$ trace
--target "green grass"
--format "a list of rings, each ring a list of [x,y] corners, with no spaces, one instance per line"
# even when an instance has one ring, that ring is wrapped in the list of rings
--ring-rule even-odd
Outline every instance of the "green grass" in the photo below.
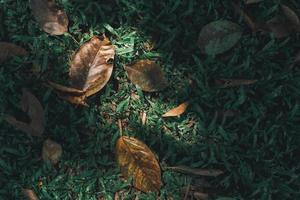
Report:
[[[180,1],[176,0],[157,1],[147,0],[108,0],[104,1],[88,0],[59,0],[58,2],[66,11],[71,22],[69,29],[70,34],[58,37],[50,36],[40,30],[31,13],[28,2],[23,0],[0,0],[0,39],[21,45],[31,53],[28,57],[11,59],[0,67],[0,121],[1,125],[0,140],[0,199],[22,199],[21,188],[32,188],[42,200],[64,199],[95,200],[101,197],[112,200],[116,191],[125,190],[127,199],[135,199],[136,194],[141,199],[155,199],[155,195],[138,193],[130,188],[129,184],[120,179],[120,173],[114,158],[114,144],[119,135],[117,120],[122,119],[126,135],[134,136],[145,142],[157,155],[160,161],[169,165],[184,165],[202,168],[215,168],[224,170],[225,174],[217,178],[206,179],[214,187],[210,190],[212,199],[223,197],[231,197],[235,199],[300,199],[300,171],[300,111],[299,107],[300,87],[300,75],[299,66],[289,67],[295,55],[300,48],[300,34],[291,34],[288,38],[279,40],[270,35],[252,35],[242,20],[234,14],[230,1],[212,0],[199,1],[195,0]],[[76,107],[58,98],[53,91],[42,84],[45,79],[67,84],[70,55],[83,43],[93,36],[105,32],[117,49],[113,75],[106,87],[99,93],[88,99],[89,108]],[[38,97],[45,109],[47,121],[45,135],[61,144],[63,148],[63,156],[58,166],[53,167],[44,163],[41,158],[42,140],[30,137],[15,129],[4,121],[4,114],[15,113],[19,110],[19,103],[22,87],[27,87]],[[201,55],[196,43],[201,27],[216,19],[226,19],[240,24],[244,30],[240,44],[225,56],[213,58]],[[169,81],[169,87],[163,92],[151,94],[143,92],[129,81],[124,69],[124,65],[141,58],[147,58],[155,60],[160,63]],[[196,183],[199,177],[187,176],[164,170],[161,198],[183,199],[181,188]],[[225,89],[213,87],[212,80],[219,78],[245,78],[259,80],[253,85]],[[253,15],[260,20],[270,19],[278,10],[279,0],[268,0],[252,9]],[[161,116],[164,112],[188,99],[194,101],[185,114],[178,118],[164,119]],[[222,113],[227,110],[238,110],[239,114],[232,117],[225,117]],[[288,0],[283,2],[299,10],[300,5],[297,0]],[[144,127],[140,121],[140,114],[143,110],[147,113],[147,123]],[[150,50],[146,47],[149,42],[154,44],[154,49]],[[192,88],[189,83],[190,79],[195,82]],[[43,186],[39,188],[38,181],[43,181]],[[33,74],[33,69],[41,72]]]

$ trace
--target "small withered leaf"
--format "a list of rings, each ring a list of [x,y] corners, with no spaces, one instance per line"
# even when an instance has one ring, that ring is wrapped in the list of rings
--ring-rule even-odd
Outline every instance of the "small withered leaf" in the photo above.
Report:
[[[155,63],[154,61],[149,60],[145,59],[147,60],[140,60],[131,65],[125,66],[125,70],[127,71],[128,77],[132,82],[140,87],[143,91],[150,92],[155,92],[160,91],[166,88],[167,86],[167,81],[162,70],[160,66]]]
[[[75,54],[72,59],[69,76],[70,76],[70,81],[71,87],[81,90],[85,91],[87,97],[92,95],[96,93],[102,89],[106,85],[110,78],[112,73],[113,67],[113,62],[115,54],[115,50],[109,39],[103,34],[101,39],[95,36],[90,40],[82,45],[78,51]]]
[[[26,56],[28,53],[25,49],[21,47],[11,43],[5,42],[0,42],[0,64],[7,60],[8,59],[15,56]]]
[[[178,106],[170,110],[161,116],[164,117],[171,117],[178,116],[184,113],[187,108],[189,104],[189,103],[187,100],[186,102],[182,103]]]
[[[62,149],[61,145],[52,140],[48,139],[44,141],[42,151],[42,156],[43,160],[47,162],[48,161],[52,163],[54,165],[58,163],[62,154]]]
[[[15,117],[10,116],[6,117],[6,121],[14,126],[18,129],[34,136],[42,137],[42,135],[44,131],[44,126],[45,120],[43,107],[35,96],[27,90],[26,89],[22,89],[22,93],[23,93],[21,101],[21,107],[24,112],[28,115],[30,119],[30,123],[25,123],[21,121],[16,120]]]
[[[36,20],[40,25],[43,30],[51,35],[61,35],[67,32],[68,30],[68,26],[69,22],[68,18],[66,14],[62,9],[58,8],[56,4],[55,5],[55,0],[30,0],[30,5],[34,16]]]
[[[121,169],[122,175],[127,179],[131,177],[133,178],[133,184],[135,188],[144,192],[159,192],[161,185],[161,172],[159,164],[155,156],[149,148],[149,147],[142,142],[132,137],[123,136],[118,139],[116,146],[116,156],[117,162]]]

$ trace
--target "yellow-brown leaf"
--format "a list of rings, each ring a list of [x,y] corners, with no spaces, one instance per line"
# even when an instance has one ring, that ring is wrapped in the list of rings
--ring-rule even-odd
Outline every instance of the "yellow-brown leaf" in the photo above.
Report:
[[[178,116],[184,113],[187,108],[189,104],[189,102],[187,101],[174,108],[170,110],[161,116],[164,117],[171,117]]]
[[[123,136],[118,139],[116,146],[116,158],[119,166],[123,175],[127,179],[131,177],[133,178],[133,183],[135,188],[144,192],[159,192],[161,185],[161,172],[159,164],[155,156],[149,148],[142,142],[132,137]]]

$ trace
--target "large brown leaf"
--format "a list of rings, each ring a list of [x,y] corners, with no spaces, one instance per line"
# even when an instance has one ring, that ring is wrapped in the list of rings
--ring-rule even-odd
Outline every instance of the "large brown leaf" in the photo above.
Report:
[[[24,112],[28,115],[30,119],[30,123],[29,124],[21,121],[19,121],[14,117],[9,115],[6,119],[7,122],[11,124],[16,128],[21,130],[27,133],[32,135],[41,137],[44,131],[44,124],[45,120],[44,116],[44,112],[43,108],[37,98],[27,90],[26,89],[22,89],[22,93],[23,93],[21,101],[21,107]]]
[[[54,165],[58,163],[60,158],[62,154],[62,149],[61,145],[52,140],[48,139],[44,141],[42,151],[42,157],[44,161],[48,161],[52,163]]]
[[[61,9],[56,6],[55,1],[56,0],[31,0],[30,3],[33,14],[35,18],[40,25],[44,31],[52,35],[61,35],[68,31],[68,27],[69,21],[67,16],[65,12]]]
[[[167,82],[162,70],[154,61],[148,60],[140,60],[129,66],[125,66],[125,70],[126,70],[128,74],[128,78],[135,84],[141,87],[142,90],[148,92],[154,92],[163,90],[167,86]]]
[[[82,45],[73,57],[71,64],[70,71],[70,78],[71,86],[77,89],[82,90],[86,92],[86,96],[90,96],[96,93],[102,89],[106,85],[110,78],[112,73],[113,67],[113,62],[115,54],[115,50],[109,39],[103,35],[99,37],[94,37],[89,41]]]
[[[0,42],[0,64],[7,60],[8,59],[15,56],[26,56],[28,54],[26,50],[21,47],[18,46],[14,44],[6,42]]]
[[[115,54],[115,50],[113,46],[105,35],[98,37],[94,37],[89,41],[83,44],[75,54],[72,58],[70,69],[69,77],[71,86],[68,87],[48,81],[48,85],[54,89],[58,92],[60,97],[74,104],[83,105],[87,105],[85,101],[87,97],[92,95],[96,93],[102,89],[106,85],[110,78],[112,73],[113,67],[113,62]]]
[[[123,176],[128,179],[128,178],[132,177],[134,186],[136,189],[146,192],[159,192],[161,185],[161,172],[159,164],[151,150],[142,142],[132,137],[123,136],[118,139],[116,146],[116,155],[117,161],[121,169]]]

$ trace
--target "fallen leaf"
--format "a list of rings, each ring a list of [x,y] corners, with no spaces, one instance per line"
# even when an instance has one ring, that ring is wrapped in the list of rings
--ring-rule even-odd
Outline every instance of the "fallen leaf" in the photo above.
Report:
[[[69,77],[71,86],[69,87],[54,83],[49,81],[47,84],[58,92],[60,97],[74,104],[87,105],[85,101],[87,97],[91,96],[99,91],[106,85],[110,78],[112,73],[113,67],[113,63],[115,51],[113,46],[105,35],[98,37],[95,36],[90,40],[82,45],[72,58],[70,69]]]
[[[223,88],[239,86],[244,85],[248,85],[253,84],[257,82],[257,80],[240,79],[220,79],[215,81],[216,85]]]
[[[300,31],[300,21],[298,16],[292,9],[285,5],[281,5],[281,9],[284,15],[289,23],[292,27],[292,29],[297,30],[295,31]]]
[[[166,167],[166,169],[169,169],[177,172],[189,174],[203,176],[211,176],[215,177],[220,175],[224,173],[223,171],[214,169],[202,169],[192,168],[185,166],[176,166],[172,167]]]
[[[21,47],[11,43],[5,42],[0,42],[0,64],[7,60],[8,59],[15,56],[26,56],[28,53],[25,49]]]
[[[89,41],[82,45],[75,55],[73,57],[70,68],[70,78],[71,86],[77,89],[86,91],[86,97],[90,96],[96,93],[102,89],[106,85],[110,78],[112,73],[113,67],[113,62],[115,54],[115,50],[109,39],[103,35],[99,37],[94,37]]]
[[[51,35],[61,35],[67,32],[68,30],[68,26],[69,22],[68,18],[66,14],[62,9],[58,8],[56,4],[55,5],[55,0],[31,0],[30,3],[31,8],[34,16],[37,22],[39,23],[43,30]]]
[[[123,136],[118,139],[116,146],[116,156],[117,162],[121,169],[123,176],[127,179],[131,177],[133,178],[133,184],[135,188],[144,192],[159,192],[161,185],[161,172],[159,164],[155,156],[149,148],[142,142],[132,137]]]
[[[52,163],[54,165],[58,163],[60,158],[62,154],[62,149],[61,145],[52,140],[48,139],[44,141],[42,151],[42,156],[43,160],[47,162],[48,161]]]
[[[295,12],[287,6],[285,5],[281,5],[281,12],[283,12],[279,15],[277,15],[268,21],[267,20],[266,27],[271,32],[275,34],[273,35],[277,38],[282,38],[286,37],[291,33],[295,31],[298,32],[300,31],[300,22],[299,18]]]
[[[125,66],[125,70],[126,70],[128,74],[128,78],[136,85],[140,86],[143,91],[149,92],[153,92],[160,91],[166,88],[167,84],[167,82],[162,70],[159,65],[157,65],[154,61],[148,60],[140,60],[129,66]]]
[[[243,18],[245,22],[254,34],[255,33],[257,32],[257,26],[256,24],[248,14],[243,10],[242,10],[240,6],[234,3],[232,3],[236,13],[242,17]]]
[[[48,86],[56,91],[58,96],[63,99],[73,104],[85,106],[89,106],[88,105],[86,102],[86,98],[85,91],[76,89],[74,88],[68,87],[49,81],[47,82],[47,86]]]
[[[44,131],[44,124],[45,120],[44,115],[44,111],[42,106],[36,97],[26,89],[22,89],[22,93],[23,93],[21,101],[21,107],[23,111],[24,112],[28,115],[30,119],[30,123],[25,123],[21,121],[16,120],[16,118],[12,116],[8,116],[6,117],[6,121],[14,126],[18,129],[34,136],[42,137],[42,135]]]
[[[236,24],[230,21],[224,20],[219,20],[210,23],[203,27],[201,31],[200,32],[198,40],[198,46],[202,52],[208,55],[212,55],[212,56],[223,53],[229,50],[236,45],[236,44],[240,39],[242,35],[242,31],[239,25]]]
[[[39,200],[39,199],[33,190],[29,189],[22,189],[22,193],[26,198],[27,196],[28,200]]]
[[[258,3],[263,1],[265,0],[246,0],[245,3],[246,4],[251,4]]]
[[[189,102],[187,101],[174,108],[170,110],[161,116],[164,117],[171,117],[178,116],[184,113],[187,108],[189,104]]]

